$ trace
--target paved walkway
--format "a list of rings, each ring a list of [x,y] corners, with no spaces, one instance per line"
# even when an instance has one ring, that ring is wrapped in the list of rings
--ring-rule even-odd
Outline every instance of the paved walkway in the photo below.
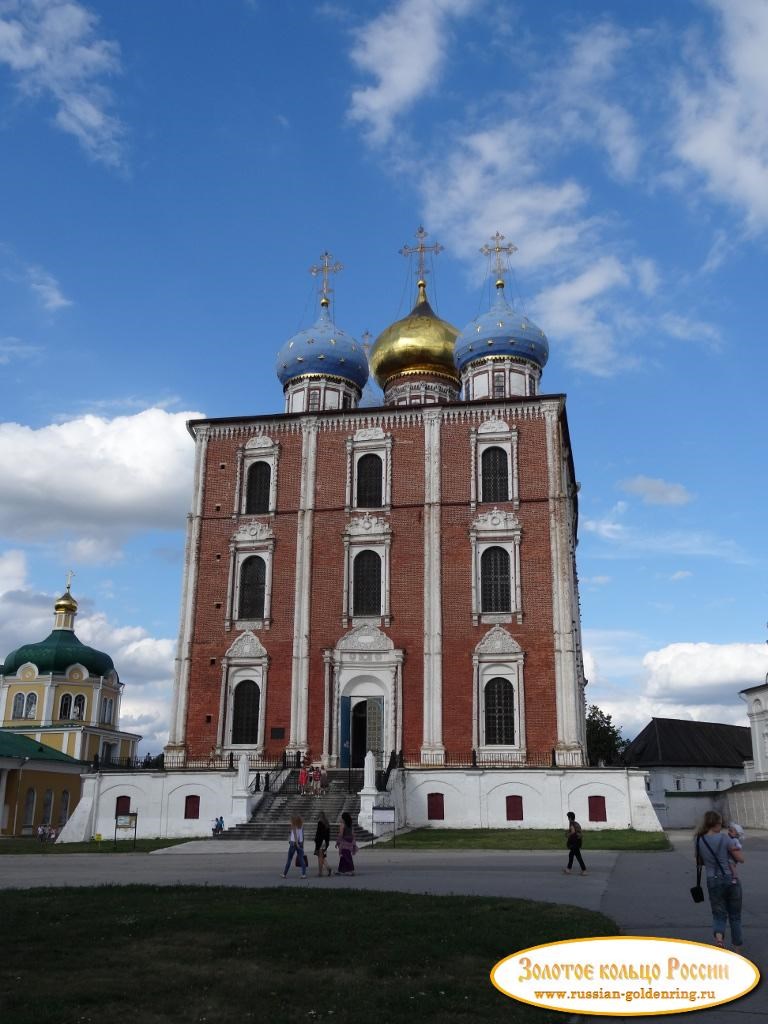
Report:
[[[584,850],[589,874],[564,876],[561,869],[567,854],[555,851],[400,851],[389,848],[366,848],[356,857],[356,877],[317,878],[311,856],[309,882],[301,883],[295,867],[287,881],[280,878],[286,852],[285,843],[261,842],[192,842],[147,854],[0,855],[0,888],[113,884],[118,879],[126,884],[204,884],[255,887],[278,886],[346,887],[406,892],[514,897],[570,904],[602,912],[617,921],[623,933],[708,941],[712,935],[709,904],[694,905],[688,891],[695,880],[690,832],[671,833],[674,850],[669,853],[639,853]],[[746,863],[739,868],[745,894],[744,920],[745,952],[764,973],[768,968],[768,832],[750,831],[745,844]],[[757,989],[737,1003],[696,1012],[696,1019],[714,1024],[757,1024],[768,1019],[768,982],[761,982]],[[626,1017],[613,1020],[658,1022],[659,1017]]]

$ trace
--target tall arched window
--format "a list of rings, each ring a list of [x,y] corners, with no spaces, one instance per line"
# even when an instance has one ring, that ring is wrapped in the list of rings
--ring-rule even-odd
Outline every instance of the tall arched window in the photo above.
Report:
[[[23,827],[30,827],[34,824],[34,820],[36,797],[35,789],[30,787],[26,793],[24,805],[23,822]]]
[[[22,719],[24,716],[25,694],[21,693],[17,693],[14,698],[13,702],[12,717],[14,719]]]
[[[377,616],[381,614],[381,558],[375,551],[363,550],[355,557],[353,565],[353,616]]]
[[[244,680],[237,685],[234,693],[232,731],[232,744],[249,744],[254,745],[258,743],[258,730],[260,694],[258,685],[252,680]]]
[[[358,460],[356,470],[357,474],[356,487],[356,503],[358,508],[378,508],[382,506],[383,482],[383,464],[381,458],[375,454],[369,453],[364,455]]]
[[[71,717],[72,707],[72,698],[71,694],[65,694],[61,697],[59,711],[59,719],[68,719]]]
[[[240,574],[238,613],[239,619],[259,619],[264,618],[266,573],[266,563],[260,556],[251,556],[244,561],[241,567]]]
[[[515,743],[514,712],[514,694],[513,685],[509,680],[499,677],[490,680],[485,687],[485,742],[489,745],[497,744],[510,745]]]
[[[37,701],[37,695],[34,693],[29,693],[26,698],[24,713],[24,717],[28,719],[33,719],[36,717]]]
[[[42,816],[41,823],[49,826],[51,824],[53,804],[53,791],[50,789],[46,789],[44,793]]]
[[[111,724],[113,719],[113,699],[104,697],[102,701],[101,723],[105,724]]]
[[[69,791],[65,789],[62,791],[60,804],[59,819],[59,825],[63,825],[67,823],[68,817],[70,796]]]
[[[83,694],[79,694],[74,698],[73,707],[73,711],[72,718],[79,720],[84,720],[85,716],[85,697]]]
[[[483,551],[481,558],[481,610],[485,613],[501,613],[511,611],[511,580],[510,557],[506,550],[495,545]]]
[[[503,448],[495,446],[486,448],[482,453],[482,502],[504,502],[509,500],[508,465],[507,453]]]
[[[247,476],[246,505],[245,510],[246,514],[261,514],[269,512],[270,504],[271,476],[271,467],[269,463],[262,461],[252,463],[248,470]]]

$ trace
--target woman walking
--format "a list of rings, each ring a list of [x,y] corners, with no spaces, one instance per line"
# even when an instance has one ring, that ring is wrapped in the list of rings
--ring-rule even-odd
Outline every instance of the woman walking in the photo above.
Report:
[[[353,854],[357,853],[357,845],[355,841],[351,815],[347,812],[343,812],[341,816],[341,822],[336,846],[339,851],[339,859],[338,874],[355,874]]]
[[[323,811],[319,811],[317,826],[315,836],[315,855],[318,859],[318,876],[322,877],[324,870],[327,870],[327,875],[332,876],[332,870],[327,863],[327,852],[330,840],[330,826],[326,815]]]
[[[307,862],[304,853],[304,839],[303,822],[300,816],[291,817],[291,829],[289,835],[289,845],[288,854],[284,870],[282,874],[282,878],[286,878],[292,862],[294,855],[296,855],[297,864],[301,869],[301,878],[306,879]]]
[[[741,922],[742,892],[740,881],[730,868],[730,861],[742,863],[744,859],[740,844],[723,831],[722,815],[714,811],[707,811],[696,833],[695,842],[697,862],[703,864],[706,871],[706,880],[712,915],[715,944],[721,947],[725,945],[726,922],[730,922],[731,938],[734,947],[738,952],[743,942]]]

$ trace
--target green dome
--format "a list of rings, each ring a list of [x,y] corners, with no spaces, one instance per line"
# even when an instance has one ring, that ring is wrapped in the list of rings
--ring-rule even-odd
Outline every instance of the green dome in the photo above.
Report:
[[[40,674],[63,674],[71,666],[77,663],[88,669],[90,675],[98,677],[105,676],[114,670],[114,665],[110,656],[83,644],[70,629],[54,629],[47,638],[38,643],[26,644],[11,652],[5,660],[3,671],[6,676],[16,674],[20,666],[29,662],[36,666]]]

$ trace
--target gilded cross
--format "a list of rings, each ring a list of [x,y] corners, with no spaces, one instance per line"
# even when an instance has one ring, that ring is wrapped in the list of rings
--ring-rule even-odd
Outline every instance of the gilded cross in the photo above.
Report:
[[[333,255],[326,250],[321,255],[322,265],[314,265],[310,268],[310,272],[314,278],[322,273],[323,280],[321,292],[323,298],[327,300],[329,292],[332,290],[329,286],[329,275],[337,273],[343,269],[343,265],[337,262],[332,264]]]
[[[68,592],[70,591],[72,578],[76,575],[73,570],[69,569],[71,570],[67,570],[66,577],[67,578],[66,589]]]
[[[415,235],[418,241],[417,246],[411,246],[405,245],[399,252],[402,256],[409,257],[414,254],[418,253],[418,270],[419,280],[423,280],[426,272],[425,263],[425,253],[430,252],[436,255],[443,251],[443,247],[438,242],[431,245],[425,245],[425,239],[429,236],[422,226],[419,227]]]
[[[488,257],[495,253],[494,269],[498,279],[502,276],[506,268],[503,262],[502,254],[506,254],[508,257],[517,251],[517,247],[511,243],[505,246],[501,244],[505,237],[498,232],[490,239],[491,245],[485,244],[479,251],[484,255]]]

